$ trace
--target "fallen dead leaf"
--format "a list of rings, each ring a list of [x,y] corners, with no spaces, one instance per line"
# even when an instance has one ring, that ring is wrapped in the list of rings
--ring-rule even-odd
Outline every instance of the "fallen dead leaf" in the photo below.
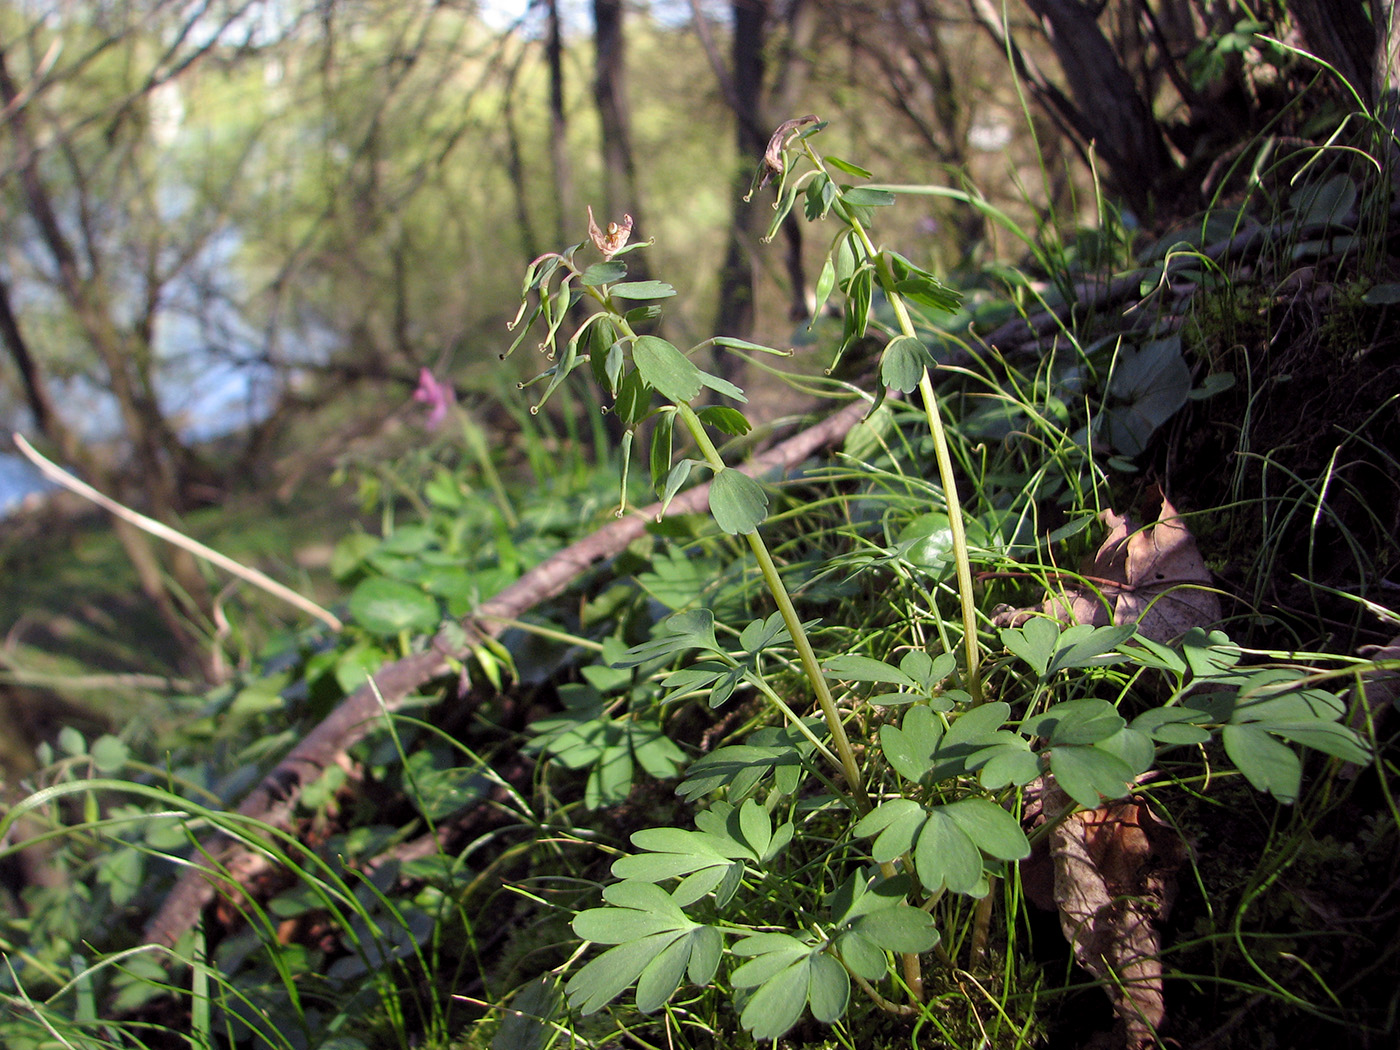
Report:
[[[1169,500],[1163,496],[1157,522],[1141,530],[1130,518],[1108,510],[1101,515],[1110,530],[1091,563],[1084,570],[1082,579],[1067,578],[1060,590],[1047,596],[1040,611],[1060,621],[1096,626],[1137,624],[1141,635],[1165,644],[1195,627],[1208,627],[1220,621],[1222,613],[1210,576],[1193,536]],[[1015,626],[1037,610],[1000,610],[994,620],[999,626]]]
[[[1116,1018],[1116,1044],[1128,1050],[1142,1050],[1157,1045],[1156,1033],[1166,1018],[1159,936],[1155,923],[1168,915],[1175,896],[1175,872],[1185,858],[1185,848],[1178,835],[1139,800],[1127,799],[1069,816],[1048,834],[1048,849],[1022,863],[1022,879],[1028,898],[1039,905],[1059,910],[1062,930],[1079,964],[1100,980],[1111,1000]],[[1068,797],[1048,775],[1026,787],[1028,807],[1053,816],[1071,803]]]

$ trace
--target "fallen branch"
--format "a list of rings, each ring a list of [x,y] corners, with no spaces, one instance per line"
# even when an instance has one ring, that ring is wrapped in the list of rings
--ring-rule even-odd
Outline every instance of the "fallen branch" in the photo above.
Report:
[[[378,724],[382,714],[397,709],[416,688],[447,673],[476,646],[504,631],[502,620],[512,620],[561,592],[593,563],[618,555],[657,517],[661,505],[656,504],[611,523],[541,563],[485,603],[453,629],[440,631],[426,650],[382,667],[369,682],[344,700],[298,744],[240,805],[239,815],[275,826],[285,826],[303,788]],[[144,930],[145,942],[172,945],[195,921],[221,884],[242,883],[268,865],[266,858],[220,834],[202,846],[211,861],[186,868]],[[822,448],[843,439],[868,409],[868,403],[859,399],[826,420],[794,436],[738,469],[752,477],[785,472]],[[685,491],[670,504],[670,514],[696,513],[708,505],[709,483]]]
[[[314,602],[257,570],[246,566],[156,520],[131,509],[82,481],[44,457],[20,434],[12,433],[12,440],[20,452],[49,480],[91,501],[117,517],[156,537],[190,552],[326,623],[332,630],[339,631],[344,627],[337,617]]]

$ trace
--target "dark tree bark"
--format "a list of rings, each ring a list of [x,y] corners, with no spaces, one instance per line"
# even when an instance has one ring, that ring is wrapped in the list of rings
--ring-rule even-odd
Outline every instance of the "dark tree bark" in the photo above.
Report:
[[[734,0],[731,6],[733,24],[727,69],[698,4],[691,0],[696,27],[724,97],[734,115],[736,143],[739,159],[732,187],[732,216],[720,277],[715,332],[747,339],[753,332],[756,285],[755,254],[763,213],[757,202],[743,200],[773,128],[788,117],[805,77],[805,64],[799,54],[810,44],[815,23],[812,5],[805,0],[791,0],[782,15],[786,31],[770,88],[764,88],[769,70],[767,55],[770,32],[778,15],[770,0]],[[795,320],[807,316],[806,285],[802,256],[802,226],[790,215],[782,227],[791,317]],[[725,354],[716,364],[727,375],[735,358]]]
[[[1058,60],[1077,113],[1076,122],[1109,169],[1115,189],[1141,214],[1150,211],[1154,188],[1176,169],[1162,129],[1153,112],[1150,100],[1145,98],[1097,21],[1105,5],[1074,0],[1025,0],[1026,7],[1037,16]]]
[[[747,339],[753,332],[755,279],[752,251],[757,217],[755,207],[741,199],[751,179],[751,167],[763,154],[767,142],[760,102],[764,76],[764,48],[770,4],[767,0],[737,0],[732,4],[733,32],[730,51],[731,67],[725,94],[735,115],[736,142],[741,163],[734,179],[734,205],[724,259],[721,267],[715,333]],[[733,358],[726,354],[720,360],[722,372]]]
[[[573,183],[571,162],[568,148],[563,65],[563,39],[558,0],[547,0],[548,20],[546,48],[549,71],[550,105],[550,158],[558,204],[555,238],[555,243],[561,246],[570,242],[570,230],[582,222],[582,216],[578,213]]]
[[[125,331],[117,322],[111,295],[95,251],[79,252],[61,226],[39,162],[40,144],[7,63],[6,49],[0,46],[0,97],[14,150],[14,166],[25,205],[57,275],[58,291],[106,371],[107,387],[114,398],[135,460],[136,478],[107,470],[50,416],[48,436],[56,436],[66,455],[124,503],[144,503],[152,517],[174,524],[183,499],[179,467],[195,460],[159,409],[154,392],[149,325]],[[188,616],[202,617],[211,605],[207,585],[192,555],[179,549],[172,551],[169,570],[191,607],[182,610],[148,536],[118,520],[113,525],[146,593],[187,658],[186,667],[214,680],[219,674],[210,654],[188,627]],[[88,229],[86,214],[93,202],[79,200],[80,229]],[[17,326],[10,336],[12,356],[23,341]],[[76,183],[82,187],[81,173],[75,167]],[[32,380],[41,385],[42,379],[34,370]]]
[[[1288,10],[1310,51],[1333,68],[1349,88],[1379,120],[1380,158],[1388,173],[1393,194],[1400,196],[1400,144],[1396,143],[1400,125],[1400,25],[1396,18],[1395,0],[1288,0]]]
[[[54,407],[47,383],[41,374],[39,365],[30,351],[11,306],[11,296],[8,284],[0,279],[0,337],[15,363],[24,390],[25,398],[38,431],[51,440],[56,438],[56,430],[61,429],[66,435],[66,428],[62,428],[61,420]],[[64,447],[65,458],[70,451]]]
[[[1309,50],[1334,68],[1346,83],[1369,105],[1375,104],[1378,86],[1373,75],[1376,66],[1377,32],[1367,13],[1368,0],[1288,0],[1289,11]]]
[[[507,151],[507,170],[515,188],[513,203],[524,255],[527,260],[536,258],[542,253],[530,213],[526,165],[514,104],[517,78],[522,64],[520,59],[507,67],[503,89],[502,118],[505,127]],[[555,217],[555,243],[561,245],[565,242],[562,230],[564,213],[561,207]],[[556,190],[562,199],[562,188],[559,184],[559,174],[555,171]],[[551,158],[556,147],[551,141]]]
[[[596,216],[601,224],[621,220],[624,213],[632,215],[638,231],[633,238],[646,236],[634,154],[632,147],[630,115],[626,97],[622,0],[594,0],[596,54],[594,92],[602,132],[604,215]],[[640,267],[638,261],[631,261],[634,274]]]

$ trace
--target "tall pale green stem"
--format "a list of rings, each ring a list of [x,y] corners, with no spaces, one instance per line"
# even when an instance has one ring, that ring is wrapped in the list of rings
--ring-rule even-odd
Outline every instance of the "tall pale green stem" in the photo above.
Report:
[[[814,650],[773,560],[757,529],[745,536],[797,650],[802,667],[813,688],[833,741],[856,811],[862,816],[871,810],[871,804],[847,734]],[[708,462],[716,471],[727,468],[696,414],[687,404],[677,403],[678,414]],[[920,958],[914,953],[902,953],[901,966],[911,1001],[917,1003],[924,1000]],[[886,878],[896,875],[893,863],[880,864]]]
[[[755,530],[744,536],[754,554],[765,583],[777,605],[797,651],[801,665],[812,686],[829,731],[855,806],[861,816],[872,808],[848,737],[818,659],[769,551],[759,532]],[[696,414],[687,404],[679,403],[676,410],[709,464],[716,471],[727,468]]]
[[[927,368],[918,383],[941,481],[952,535],[954,559],[964,632],[965,670],[965,685],[974,705],[980,704],[983,700],[979,671],[980,649],[978,642],[976,610],[966,535],[952,459],[935,392]],[[876,261],[879,280],[895,313],[902,335],[918,338],[902,296],[895,289],[895,280],[888,258],[876,249],[859,223],[852,222],[853,227],[871,258]]]

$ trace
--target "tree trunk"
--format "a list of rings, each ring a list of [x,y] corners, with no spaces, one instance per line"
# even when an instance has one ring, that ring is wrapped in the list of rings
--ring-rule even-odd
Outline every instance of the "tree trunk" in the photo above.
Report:
[[[755,254],[758,228],[763,221],[763,211],[756,202],[743,200],[752,180],[752,173],[763,154],[773,128],[790,116],[805,79],[805,63],[801,55],[810,43],[817,23],[812,5],[805,0],[793,0],[786,8],[786,39],[780,51],[771,88],[765,91],[768,63],[765,57],[773,9],[770,0],[734,0],[731,7],[733,21],[729,70],[722,63],[698,4],[692,0],[695,22],[726,100],[735,116],[736,144],[739,156],[732,189],[732,218],[722,267],[715,330],[719,334],[747,338],[753,334],[756,285]],[[806,285],[802,254],[802,226],[791,214],[782,225],[791,319],[799,320],[807,316]],[[730,377],[735,358],[726,354],[716,362],[722,373]]]
[[[1309,51],[1332,67],[1349,87],[1369,106],[1373,105],[1377,97],[1373,74],[1376,67],[1377,33],[1368,16],[1366,0],[1288,0],[1289,13],[1300,32]]]
[[[637,230],[634,240],[647,236],[644,223],[631,136],[630,116],[625,93],[623,14],[622,0],[594,0],[596,56],[594,90],[602,131],[604,214],[597,216],[599,223],[620,222],[624,214],[632,214]],[[629,257],[629,268],[635,277],[640,277],[643,269],[639,257]]]
[[[568,145],[563,66],[563,40],[558,0],[547,0],[548,24],[546,47],[549,73],[550,105],[550,154],[551,166],[558,202],[555,244],[561,247],[573,239],[569,231],[580,227],[583,220],[576,203]]]
[[[733,181],[733,208],[725,254],[719,276],[719,298],[715,322],[715,334],[745,338],[752,335],[754,315],[755,277],[752,253],[757,208],[741,200],[751,181],[753,167],[763,155],[767,140],[760,103],[765,67],[763,52],[770,6],[769,0],[735,0],[732,5],[733,29],[730,52],[731,66],[726,94],[734,114],[739,166]],[[731,372],[732,355],[724,353],[717,363],[723,373]]]
[[[109,291],[91,253],[86,274],[71,243],[62,230],[38,162],[39,144],[29,125],[27,107],[19,102],[19,91],[8,70],[6,49],[0,46],[0,98],[12,136],[21,191],[43,246],[51,258],[58,277],[59,291],[107,373],[107,388],[115,399],[141,484],[122,485],[119,475],[102,469],[64,429],[56,414],[49,415],[47,436],[57,438],[66,456],[92,474],[94,480],[124,502],[144,502],[153,517],[174,524],[182,493],[176,465],[188,457],[156,402],[148,368],[152,357],[150,345],[133,345],[116,322]],[[213,667],[182,613],[148,537],[118,521],[115,530],[140,578],[142,589],[156,607],[187,658],[187,669],[197,665],[207,677]],[[171,573],[191,606],[188,612],[199,617],[210,605],[207,585],[190,553],[176,550],[171,558]],[[14,331],[5,333],[13,354],[25,345],[16,323]],[[35,371],[36,389],[43,384]]]
[[[1088,5],[1080,0],[1024,0],[1027,7],[1037,16],[1054,50],[1085,131],[1108,168],[1115,188],[1141,214],[1149,212],[1155,188],[1175,170],[1161,126],[1097,22],[1103,4]]]

